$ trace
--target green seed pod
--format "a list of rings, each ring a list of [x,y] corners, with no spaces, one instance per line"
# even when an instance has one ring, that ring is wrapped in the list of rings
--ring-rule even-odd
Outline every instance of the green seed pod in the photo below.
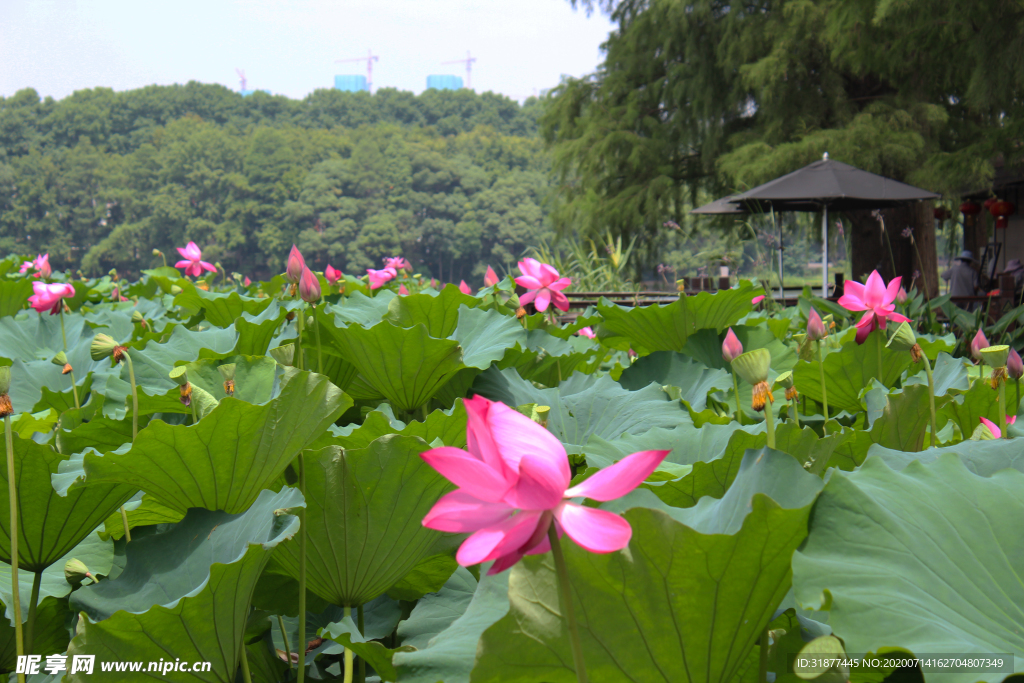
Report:
[[[781,374],[775,379],[775,384],[781,386],[786,389],[791,389],[794,385],[793,375],[792,371],[788,371]]]
[[[218,370],[222,377],[225,381],[234,380],[237,365],[233,363],[225,364],[218,366]]]
[[[131,322],[134,324],[145,323],[145,318],[138,310],[134,310],[131,317]]]
[[[990,346],[980,350],[981,358],[984,363],[993,368],[1002,368],[1006,366],[1009,354],[1009,346],[1005,345],[999,345],[997,346]]]
[[[176,285],[172,285],[170,290],[172,295],[176,296],[182,293],[182,291],[183,291],[181,287],[175,284]]]
[[[65,580],[75,588],[78,588],[86,578],[95,579],[85,564],[76,558],[72,558],[66,562],[64,569]]]
[[[51,359],[51,363],[57,366],[62,367],[68,363],[67,358],[65,352],[62,351],[57,354]]]
[[[101,333],[94,336],[90,346],[90,353],[92,360],[99,361],[111,356],[114,350],[118,345],[116,341],[108,335]]]
[[[771,359],[771,353],[766,349],[762,348],[746,352],[735,358],[732,362],[732,367],[741,378],[749,384],[755,385],[761,382],[767,382]]]
[[[911,327],[907,322],[903,322],[898,327],[893,335],[887,343],[885,347],[900,351],[910,351],[917,343],[916,336]]]
[[[179,386],[184,386],[188,384],[187,369],[185,366],[177,366],[169,372],[169,377]]]
[[[270,350],[269,353],[280,365],[291,366],[293,363],[295,347],[294,344],[286,344]]]

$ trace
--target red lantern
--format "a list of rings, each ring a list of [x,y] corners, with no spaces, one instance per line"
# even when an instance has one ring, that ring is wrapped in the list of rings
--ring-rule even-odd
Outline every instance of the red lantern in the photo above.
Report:
[[[983,202],[983,208],[989,211],[991,207],[995,202],[1000,201],[995,197],[990,197]]]
[[[945,207],[937,207],[933,209],[933,215],[936,220],[943,221],[950,217],[949,212]]]
[[[996,200],[991,203],[989,210],[992,216],[996,217],[996,229],[1006,229],[1008,226],[1008,216],[1016,212],[1016,208],[1013,203],[1003,200]]]
[[[967,201],[960,205],[959,209],[962,214],[966,216],[977,216],[981,211],[982,206],[972,201]]]

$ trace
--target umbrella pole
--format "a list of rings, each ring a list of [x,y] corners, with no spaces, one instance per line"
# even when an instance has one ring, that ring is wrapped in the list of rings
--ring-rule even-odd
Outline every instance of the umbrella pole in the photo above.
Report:
[[[822,205],[822,234],[823,240],[822,263],[822,298],[828,299],[828,242],[828,212],[827,205]]]

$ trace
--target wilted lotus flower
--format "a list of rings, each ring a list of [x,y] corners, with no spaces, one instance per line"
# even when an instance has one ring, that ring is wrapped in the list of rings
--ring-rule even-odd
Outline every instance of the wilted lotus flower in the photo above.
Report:
[[[34,294],[27,299],[31,307],[41,314],[48,310],[52,316],[60,312],[64,298],[73,298],[75,294],[74,287],[69,284],[32,282]]]
[[[811,308],[808,316],[807,333],[808,340],[817,341],[824,339],[827,335],[827,330],[820,316],[814,308]]]
[[[1011,348],[1008,357],[1006,365],[1009,377],[1016,379],[1020,379],[1024,374],[1024,364],[1022,361],[1021,357],[1015,349]]]
[[[982,329],[979,329],[970,344],[970,349],[971,355],[977,362],[982,360],[981,349],[989,347],[990,345]]]
[[[324,272],[325,279],[331,284],[336,284],[342,277],[342,273],[340,270],[334,269],[329,263]]]
[[[297,284],[302,274],[302,270],[306,265],[302,256],[297,247],[293,244],[286,263],[286,268],[285,279],[294,284]]]
[[[461,293],[468,295],[472,295],[473,291],[471,287],[462,279],[458,287]]]
[[[537,311],[544,312],[551,303],[559,310],[565,311],[569,310],[569,300],[561,290],[569,286],[572,281],[568,278],[563,277],[551,266],[532,258],[525,258],[517,264],[523,275],[515,279],[516,283],[526,288],[530,291],[520,297],[520,304],[525,305],[533,302]]]
[[[500,280],[495,272],[491,266],[488,266],[485,274],[484,279],[485,286],[493,286],[498,284]]]
[[[201,260],[201,251],[194,241],[190,241],[184,248],[177,248],[177,250],[184,260],[178,261],[175,265],[176,268],[183,268],[186,275],[190,275],[194,277],[200,277],[204,270],[212,272],[216,272],[216,268],[211,264]]]
[[[861,345],[871,332],[879,328],[884,329],[888,321],[901,322],[910,322],[909,318],[895,312],[895,301],[900,287],[901,277],[896,277],[886,286],[884,281],[877,271],[873,271],[864,285],[851,280],[845,283],[845,293],[837,302],[846,309],[852,311],[867,311],[857,324],[856,342]]]
[[[460,488],[444,495],[423,519],[424,527],[450,533],[470,533],[455,555],[460,565],[471,566],[494,559],[489,575],[509,569],[525,555],[547,553],[551,548],[547,530],[554,523],[557,534],[564,532],[581,547],[595,553],[611,553],[626,547],[632,534],[629,523],[618,514],[570,502],[571,498],[584,497],[607,502],[631,492],[655,470],[670,451],[656,450],[633,453],[572,488],[568,456],[560,441],[544,427],[506,405],[477,396],[466,400],[468,451],[452,447],[435,448],[420,454],[427,463]]]
[[[298,288],[301,299],[307,303],[314,303],[321,298],[321,289],[318,278],[307,267],[303,266],[298,285]]]
[[[730,363],[736,358],[744,352],[742,344],[730,327],[722,345],[722,356],[725,361]]]

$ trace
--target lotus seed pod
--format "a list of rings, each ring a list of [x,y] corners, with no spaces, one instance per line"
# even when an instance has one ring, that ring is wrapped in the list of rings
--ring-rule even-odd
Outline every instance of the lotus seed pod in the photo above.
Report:
[[[56,354],[51,360],[51,364],[62,367],[68,363],[67,358],[65,352],[61,351]]]
[[[776,378],[775,383],[780,386],[787,389],[792,388],[794,385],[793,375],[792,371],[788,371],[781,374]]]
[[[78,588],[86,578],[95,579],[85,564],[76,558],[72,558],[66,562],[64,569],[65,580],[75,588]]]
[[[1006,345],[998,345],[981,349],[980,354],[982,361],[989,366],[993,368],[1004,368],[1007,364],[1010,348]]]
[[[182,291],[183,291],[181,287],[177,285],[172,285],[171,288],[171,294],[176,296],[182,293]]]
[[[145,324],[145,319],[143,315],[138,310],[134,310],[131,317],[131,322],[134,324]]]
[[[917,344],[916,336],[908,323],[902,322],[898,327],[891,339],[887,343],[885,347],[900,351],[911,351],[913,347]]]
[[[179,366],[172,369],[169,373],[169,377],[179,386],[184,386],[188,384],[187,373],[187,368],[184,366]]]
[[[237,366],[234,362],[229,364],[225,364],[218,366],[218,370],[224,380],[232,380],[235,378],[235,374]]]
[[[110,357],[118,346],[117,342],[113,338],[105,334],[101,333],[94,336],[90,346],[90,353],[92,360],[97,361]]]
[[[152,251],[152,255],[155,256],[160,256],[163,254],[162,253],[159,249],[155,248]]]
[[[741,378],[749,384],[754,385],[767,381],[771,360],[771,353],[766,349],[762,348],[746,352],[736,357],[732,362],[732,367]]]
[[[293,363],[295,348],[294,344],[286,344],[270,350],[269,353],[280,365],[291,366]]]

